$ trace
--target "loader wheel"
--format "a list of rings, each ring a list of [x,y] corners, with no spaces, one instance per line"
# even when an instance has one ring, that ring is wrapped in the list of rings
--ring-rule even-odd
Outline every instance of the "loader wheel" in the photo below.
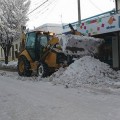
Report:
[[[38,68],[37,73],[38,71],[38,76],[43,77],[43,78],[48,76],[49,74],[49,72],[47,64],[43,63],[41,63]]]
[[[18,74],[21,76],[27,76],[27,77],[31,76],[31,72],[32,73],[29,69],[30,69],[30,64],[28,60],[27,61],[26,57],[23,56],[19,58],[18,61]]]

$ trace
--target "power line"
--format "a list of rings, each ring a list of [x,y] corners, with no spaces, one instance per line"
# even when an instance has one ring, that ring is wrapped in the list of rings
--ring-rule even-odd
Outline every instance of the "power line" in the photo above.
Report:
[[[36,8],[39,4],[43,3],[45,0],[31,0],[32,2],[31,3],[31,7],[32,7],[31,11]],[[40,1],[41,1],[41,2],[40,3]]]
[[[42,13],[41,12],[35,16],[35,17],[33,18],[32,21],[39,19],[39,17],[41,17],[40,15],[43,14],[46,16],[42,17],[42,19],[40,19],[39,23],[42,23],[48,17],[48,14],[50,14],[51,12],[55,8],[56,4],[57,4],[58,0],[54,0],[52,1],[52,6],[50,5],[50,6],[48,5],[49,7],[43,11]],[[38,16],[39,15],[39,17],[36,18],[36,16]],[[48,10],[49,12],[47,12]],[[34,18],[36,18],[35,20]],[[56,1],[57,1],[57,2]],[[46,12],[47,12],[47,13]],[[46,13],[46,14],[45,14]],[[42,20],[43,19],[43,20]]]
[[[102,12],[104,11],[102,10],[99,8],[98,9],[98,5],[97,7],[91,0],[89,0],[92,5],[96,8]]]
[[[33,10],[32,11],[28,13],[28,15],[35,11],[36,10],[47,2],[49,1],[47,0],[41,4]]]
[[[52,7],[51,9],[44,18],[44,19],[48,17],[48,14],[52,13],[51,12],[55,7],[58,1],[57,0],[53,0],[56,2],[53,3],[55,3]]]
[[[35,18],[37,17],[37,19],[39,18],[36,16],[40,15],[39,16],[46,13],[46,10],[47,12],[50,8],[50,5],[52,8],[52,4],[55,4],[57,0],[52,0],[54,1],[50,1],[47,5],[40,9],[43,9],[38,11],[38,12],[33,15],[35,16],[31,16]]]
[[[49,4],[44,7],[43,10],[39,11],[39,15],[41,12],[42,14],[45,13],[41,11],[45,11],[46,7],[48,11],[50,5],[54,3],[56,3],[54,2],[58,0],[54,0],[51,2],[50,0]]]

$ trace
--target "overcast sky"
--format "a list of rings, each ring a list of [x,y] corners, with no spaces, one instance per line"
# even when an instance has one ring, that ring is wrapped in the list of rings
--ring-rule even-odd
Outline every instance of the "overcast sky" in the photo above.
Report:
[[[77,2],[78,0],[44,0],[31,0],[31,3],[29,12],[30,12],[40,5],[45,2],[45,4],[40,7],[36,10],[30,14],[29,15],[29,22],[27,23],[27,27],[32,28],[48,23],[60,23],[58,24],[65,23],[69,23],[76,22],[78,19],[78,7]],[[109,11],[115,8],[115,4],[114,0],[80,0],[81,6],[81,17],[82,19],[86,18],[102,13]]]

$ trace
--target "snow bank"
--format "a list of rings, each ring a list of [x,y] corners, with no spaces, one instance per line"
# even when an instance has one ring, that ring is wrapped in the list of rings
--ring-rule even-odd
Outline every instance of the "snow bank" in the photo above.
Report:
[[[39,81],[39,80],[46,81],[50,81],[54,84],[62,84],[66,86],[67,87],[72,87],[91,86],[108,88],[120,88],[120,71],[114,71],[109,65],[98,60],[93,57],[89,56],[85,56],[77,60],[69,66],[66,68],[61,68],[56,72],[49,77],[44,79],[39,77],[38,78],[34,77],[21,77],[17,75],[15,76],[19,77],[16,79],[26,80],[30,79],[28,80]],[[17,65],[17,63],[16,61],[12,61],[7,65],[6,65],[2,62],[0,62],[0,67],[14,69],[16,69]],[[5,75],[4,71],[3,73],[0,73],[0,76],[5,76]]]
[[[87,56],[83,57],[71,64],[68,68],[64,69],[62,68],[60,69],[50,77],[50,80],[55,84],[62,84],[66,86],[67,87],[78,87],[86,85],[91,85],[99,87],[105,86],[108,87],[120,87],[120,83],[118,86],[117,82],[118,84],[120,80],[119,72],[120,74],[120,71],[117,72],[110,68],[110,66],[90,56]]]
[[[17,69],[17,61],[11,61],[7,63],[9,64],[5,64],[4,61],[0,61],[0,68],[9,69]]]

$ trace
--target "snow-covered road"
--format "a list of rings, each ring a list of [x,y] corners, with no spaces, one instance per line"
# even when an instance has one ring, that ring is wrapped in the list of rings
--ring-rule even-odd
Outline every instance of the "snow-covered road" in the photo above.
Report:
[[[60,85],[54,85],[50,82],[48,82],[44,79],[41,81],[36,81],[34,77],[30,78],[22,78],[18,76],[16,72],[6,72],[0,71],[0,120],[120,120],[120,94],[115,92],[116,91],[112,92],[109,90],[104,90],[100,92],[100,91],[96,89],[84,88],[65,88],[64,86]]]

